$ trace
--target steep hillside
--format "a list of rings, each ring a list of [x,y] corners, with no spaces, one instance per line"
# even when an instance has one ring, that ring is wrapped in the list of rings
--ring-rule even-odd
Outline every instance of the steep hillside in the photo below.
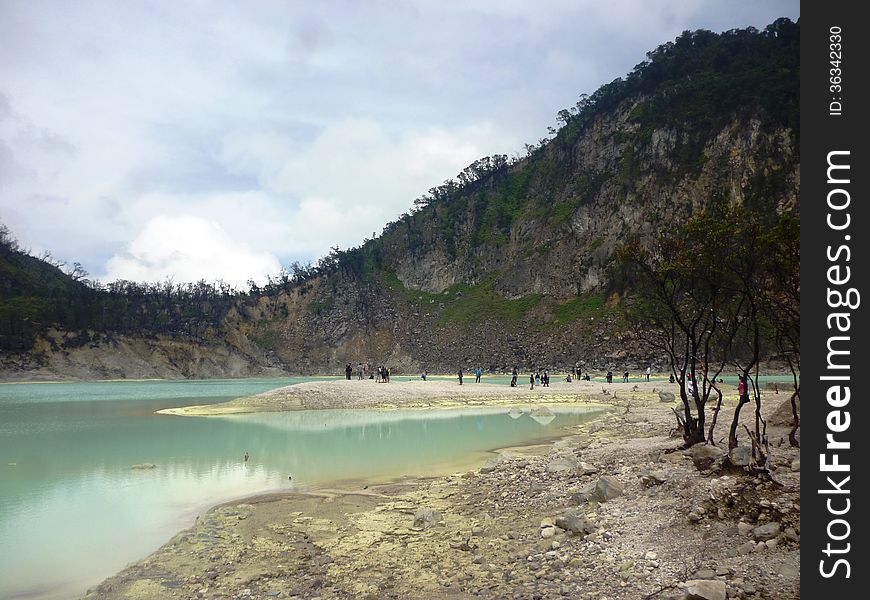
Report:
[[[634,368],[656,359],[638,346],[621,321],[619,306],[622,284],[612,256],[625,242],[644,241],[714,202],[741,204],[768,215],[797,210],[799,203],[798,106],[798,25],[781,19],[763,31],[689,32],[655,50],[625,78],[616,80],[558,114],[561,127],[554,137],[527,148],[527,156],[512,161],[501,155],[482,159],[417,201],[417,210],[386,226],[382,235],[358,248],[333,253],[316,265],[246,294],[204,293],[175,300],[155,292],[138,313],[151,315],[130,325],[123,316],[140,305],[117,292],[109,306],[115,320],[70,328],[59,318],[51,323],[62,329],[92,329],[87,338],[95,353],[107,343],[127,350],[143,339],[175,353],[231,357],[214,362],[166,359],[167,370],[181,376],[212,376],[221,371],[215,364],[237,365],[226,374],[266,372],[339,372],[347,361],[386,364],[406,373],[422,369],[450,371],[475,365],[492,368],[583,365],[588,368]],[[28,354],[7,346],[7,371],[41,366],[41,373],[64,372],[56,359],[65,334],[42,335]],[[105,315],[106,291],[89,302]],[[125,374],[120,360],[114,376]]]

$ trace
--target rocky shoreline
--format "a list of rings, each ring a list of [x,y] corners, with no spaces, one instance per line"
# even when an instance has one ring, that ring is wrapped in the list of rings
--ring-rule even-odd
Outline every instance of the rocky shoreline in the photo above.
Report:
[[[787,446],[788,425],[770,419],[771,463],[775,479],[737,467],[724,468],[719,449],[672,452],[682,441],[669,435],[675,424],[670,403],[662,402],[657,392],[670,386],[652,382],[643,386],[598,384],[582,399],[615,407],[602,418],[567,432],[565,438],[538,446],[503,450],[477,470],[437,478],[405,479],[371,486],[359,481],[334,489],[257,497],[215,507],[149,557],[130,566],[87,593],[86,599],[108,598],[523,598],[656,599],[799,598],[800,510],[800,469],[798,449]],[[730,388],[718,429],[722,438],[736,400]],[[765,392],[765,413],[771,415],[789,396]]]

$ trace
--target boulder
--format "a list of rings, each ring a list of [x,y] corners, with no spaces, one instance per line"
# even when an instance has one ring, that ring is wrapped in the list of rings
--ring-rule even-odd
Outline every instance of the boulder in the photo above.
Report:
[[[726,600],[726,585],[723,581],[704,579],[693,579],[685,582],[685,591],[684,600]]]
[[[698,470],[704,470],[708,469],[721,460],[725,456],[725,452],[721,449],[712,445],[702,444],[696,444],[684,453],[689,456]]]
[[[437,525],[441,522],[443,518],[440,512],[431,508],[425,507],[417,510],[414,514],[414,527],[424,529]]]

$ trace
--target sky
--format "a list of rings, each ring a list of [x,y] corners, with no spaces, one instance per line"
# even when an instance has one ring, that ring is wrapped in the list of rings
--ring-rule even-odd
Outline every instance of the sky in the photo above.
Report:
[[[646,52],[688,30],[763,27],[778,17],[799,18],[798,0],[468,0],[174,1],[0,0],[0,218],[27,251],[71,264],[77,261],[98,281],[223,280],[242,287],[249,278],[260,283],[294,261],[314,261],[334,247],[355,247],[412,207],[414,199],[458,173],[476,158],[497,153],[512,156],[546,135],[558,111],[643,62]]]

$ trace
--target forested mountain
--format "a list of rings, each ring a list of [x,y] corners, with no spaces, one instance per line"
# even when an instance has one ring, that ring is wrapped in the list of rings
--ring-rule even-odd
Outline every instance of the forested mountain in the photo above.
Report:
[[[284,372],[339,372],[346,362],[369,361],[408,371],[426,368],[432,371],[477,365],[493,369],[542,366],[630,367],[658,357],[636,344],[636,334],[621,320],[620,300],[631,287],[617,267],[615,251],[629,242],[649,243],[660,232],[717,203],[745,207],[772,219],[799,208],[798,24],[782,18],[761,31],[750,28],[716,34],[708,31],[687,32],[650,52],[634,70],[557,113],[559,127],[514,159],[499,155],[478,160],[457,176],[417,199],[412,210],[356,249],[333,252],[311,267],[293,266],[267,285],[240,292],[210,284],[149,286],[120,282],[105,286],[90,285],[17,250],[7,234],[0,245],[0,345],[5,373],[41,376],[228,376]]]

